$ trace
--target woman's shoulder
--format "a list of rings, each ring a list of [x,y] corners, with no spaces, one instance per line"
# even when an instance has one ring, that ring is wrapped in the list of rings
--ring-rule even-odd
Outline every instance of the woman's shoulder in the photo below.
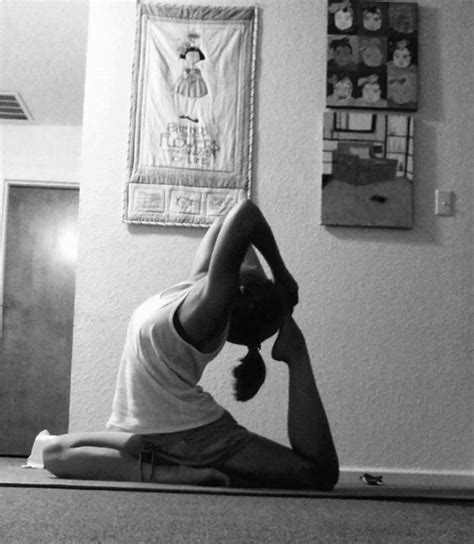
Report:
[[[140,328],[160,321],[160,316],[164,317],[175,302],[179,303],[180,300],[189,293],[195,282],[186,280],[177,284],[149,297],[134,310],[131,321]]]
[[[180,296],[184,293],[189,291],[196,283],[196,279],[187,278],[189,279],[180,282],[172,286],[161,291],[157,296],[161,301],[171,301]],[[156,297],[151,297],[152,300]]]

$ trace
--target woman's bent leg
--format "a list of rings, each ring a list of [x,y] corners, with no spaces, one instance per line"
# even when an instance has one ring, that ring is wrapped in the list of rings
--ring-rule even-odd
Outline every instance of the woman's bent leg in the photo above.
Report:
[[[339,464],[325,410],[317,388],[303,334],[291,316],[287,315],[271,354],[275,360],[283,361],[288,365],[289,378],[288,432],[291,449],[276,443],[263,437],[256,436],[238,452],[227,459],[218,467],[231,475],[233,485],[241,485],[241,481],[248,487],[279,487],[284,488],[330,490],[337,484],[339,473]]]
[[[332,487],[337,483],[339,475],[339,462],[328,420],[315,380],[308,351],[303,334],[291,316],[287,316],[273,347],[272,354],[273,358],[286,363],[289,371],[288,434],[292,450],[302,458],[312,463],[325,473],[325,486]]]
[[[149,482],[171,484],[227,486],[230,481],[228,476],[216,469],[210,468],[196,468],[180,465],[162,465],[154,466],[148,462],[141,462],[141,454],[144,449],[145,443],[142,437],[130,433],[110,432],[98,432],[96,433],[82,433],[61,435],[51,440],[45,447],[43,454],[45,468],[60,478],[139,482],[144,480]]]
[[[255,435],[241,450],[227,458],[216,467],[230,475],[232,487],[261,488],[302,489],[330,491],[335,485],[334,477],[328,474],[327,470],[316,463],[303,458],[289,448],[263,437]]]
[[[110,432],[105,432],[67,434],[56,437],[46,444],[43,453],[44,467],[58,477],[76,479],[94,479],[125,481],[140,481],[140,469],[138,461],[143,445],[142,439],[138,436],[130,433]]]

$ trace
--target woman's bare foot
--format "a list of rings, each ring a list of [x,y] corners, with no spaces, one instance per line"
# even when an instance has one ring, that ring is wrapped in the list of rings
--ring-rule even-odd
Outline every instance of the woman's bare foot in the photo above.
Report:
[[[303,334],[291,315],[287,314],[284,320],[272,349],[271,355],[274,360],[288,362],[292,358],[303,350],[306,350],[306,344]]]

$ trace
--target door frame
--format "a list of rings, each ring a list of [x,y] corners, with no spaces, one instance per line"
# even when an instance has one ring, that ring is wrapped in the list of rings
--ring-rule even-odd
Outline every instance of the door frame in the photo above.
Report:
[[[2,198],[3,202],[2,209],[2,218],[0,236],[0,347],[3,341],[3,324],[4,302],[4,292],[5,266],[7,233],[8,205],[10,190],[11,187],[22,187],[45,188],[59,189],[80,190],[80,182],[74,182],[47,181],[14,179],[4,179]]]

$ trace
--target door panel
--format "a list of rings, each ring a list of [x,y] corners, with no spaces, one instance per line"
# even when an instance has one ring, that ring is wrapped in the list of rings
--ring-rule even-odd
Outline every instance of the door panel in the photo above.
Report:
[[[35,436],[41,429],[47,429],[53,434],[67,433],[68,425],[75,277],[75,255],[77,240],[78,190],[46,187],[17,186],[11,185],[8,192],[4,274],[3,319],[0,370],[0,455],[28,455]]]

